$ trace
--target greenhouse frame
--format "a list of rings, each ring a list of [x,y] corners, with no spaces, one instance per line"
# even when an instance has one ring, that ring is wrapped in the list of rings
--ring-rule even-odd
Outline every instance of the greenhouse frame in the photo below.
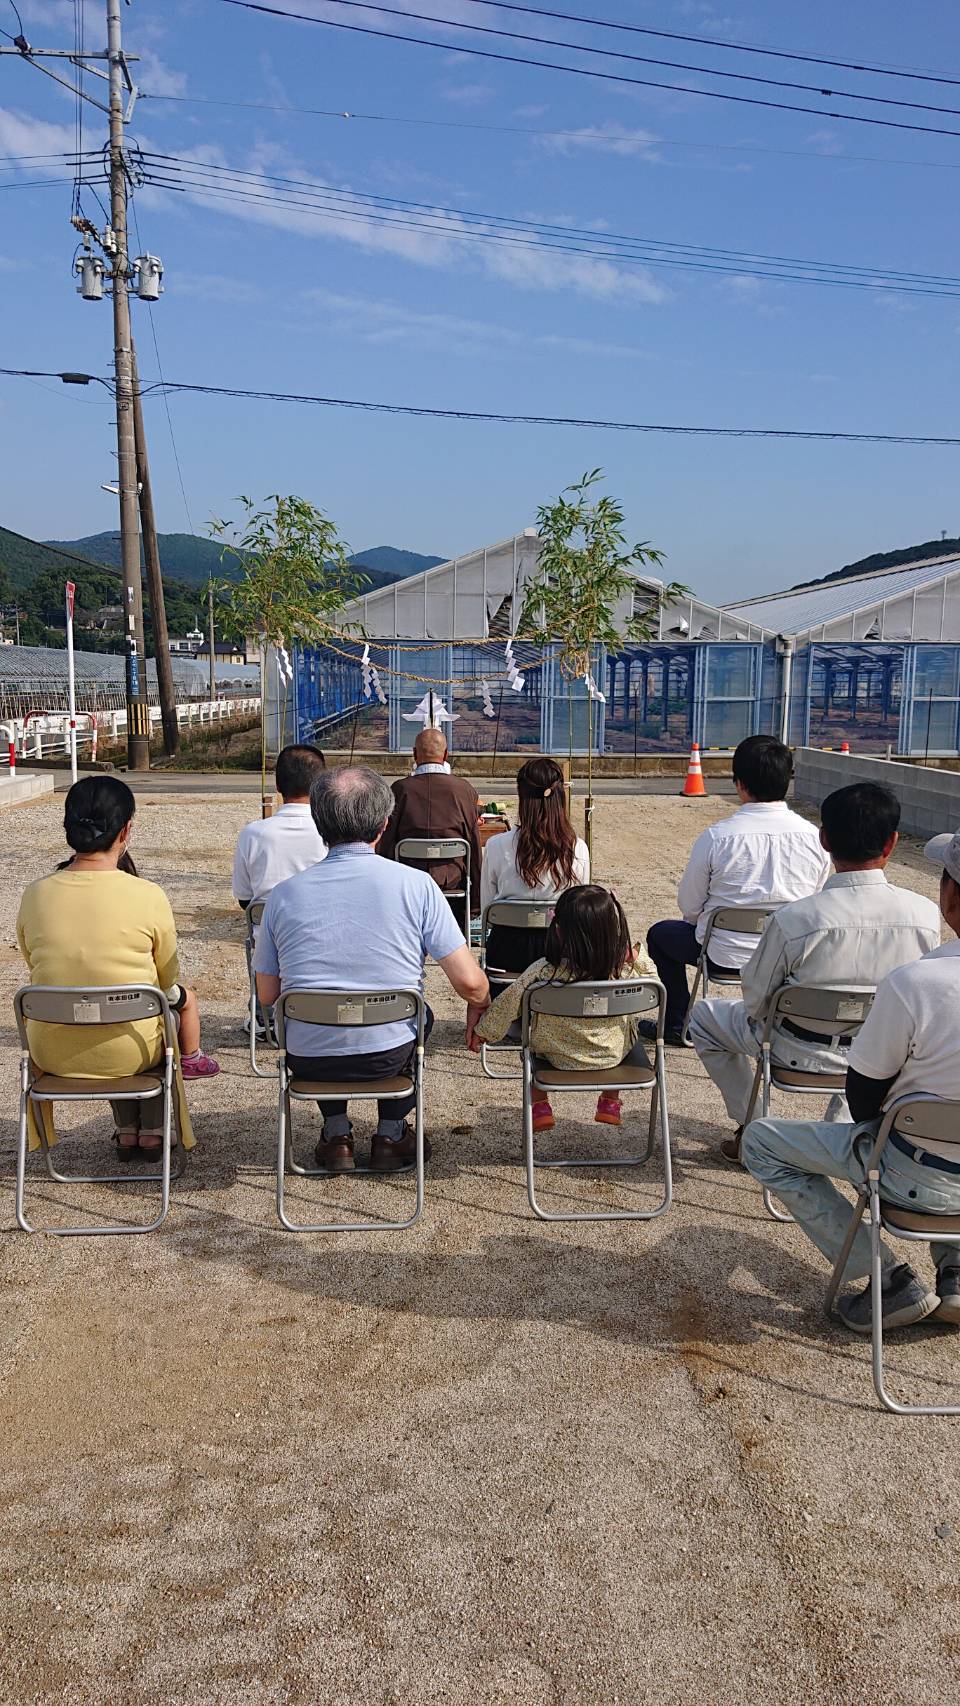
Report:
[[[686,752],[694,739],[707,751],[729,751],[748,734],[768,731],[797,744],[836,745],[848,739],[859,751],[948,757],[960,751],[960,559],[956,555],[810,585],[718,607],[691,595],[663,604],[651,640],[593,655],[593,693],[587,682],[565,678],[555,647],[540,649],[515,637],[525,588],[536,568],[541,544],[534,528],[505,540],[371,592],[345,607],[341,635],[326,646],[294,649],[289,674],[273,653],[267,659],[268,724],[274,748],[285,739],[315,739],[332,750],[406,752],[429,713],[442,724],[452,752],[587,752],[616,755]],[[654,577],[637,573],[635,587],[615,613],[623,631],[632,615],[654,609],[662,586]]]

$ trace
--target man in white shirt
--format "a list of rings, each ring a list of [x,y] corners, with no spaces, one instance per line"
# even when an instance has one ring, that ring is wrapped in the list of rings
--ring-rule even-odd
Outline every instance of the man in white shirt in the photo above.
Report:
[[[234,859],[232,892],[242,907],[266,898],[278,883],[325,858],[326,849],[313,821],[310,808],[310,789],[315,778],[326,767],[323,755],[317,747],[294,744],[281,749],[276,762],[276,787],[284,803],[271,817],[246,824],[238,837]]]
[[[820,892],[784,905],[768,921],[756,952],[741,970],[742,1001],[715,999],[697,1001],[691,1018],[690,1037],[705,1068],[722,1093],[726,1109],[738,1130],[720,1146],[725,1159],[739,1162],[740,1136],[750,1100],[761,1036],[775,996],[786,983],[825,987],[850,985],[872,990],[889,973],[938,947],[940,939],[940,915],[934,901],[888,883],[883,872],[898,842],[900,803],[890,789],[873,783],[856,783],[835,791],[822,802],[820,841],[836,868]],[[846,1072],[850,1038],[824,1039],[786,1019],[772,1034],[772,1057],[777,1066],[804,1071]],[[840,1118],[848,1114],[841,1102]]]
[[[733,777],[741,808],[730,817],[709,827],[696,839],[677,893],[683,920],[666,920],[652,926],[647,937],[648,949],[667,992],[666,1040],[680,1047],[689,992],[686,967],[696,964],[710,914],[719,907],[777,905],[815,893],[825,882],[831,866],[815,827],[785,805],[793,769],[790,749],[769,735],[754,735],[741,742],[733,756]],[[710,937],[710,966],[739,969],[749,960],[756,946],[756,936],[720,930]]]
[[[960,1009],[960,940],[951,940],[919,959],[892,972],[878,987],[873,1006],[850,1051],[846,1093],[854,1123],[752,1121],[742,1136],[743,1161],[753,1176],[778,1196],[830,1263],[837,1262],[849,1223],[851,1204],[830,1181],[840,1178],[862,1188],[866,1165],[884,1110],[912,1095],[960,1101],[960,1051],[957,1032]],[[918,1212],[960,1213],[960,1160],[955,1146],[934,1143],[918,1146],[893,1132],[880,1161],[881,1193],[892,1204]],[[931,1250],[937,1269],[936,1289],[882,1245],[882,1307],[884,1328],[907,1326],[935,1312],[939,1321],[960,1326],[960,1252],[954,1245],[932,1242]],[[926,856],[942,866],[939,901],[942,916],[956,937],[960,935],[960,834],[935,836],[925,847]],[[840,1317],[852,1331],[868,1335],[871,1323],[869,1288],[841,1297],[836,1309]],[[846,1277],[853,1281],[870,1273],[870,1247],[867,1229],[861,1224],[850,1253]]]

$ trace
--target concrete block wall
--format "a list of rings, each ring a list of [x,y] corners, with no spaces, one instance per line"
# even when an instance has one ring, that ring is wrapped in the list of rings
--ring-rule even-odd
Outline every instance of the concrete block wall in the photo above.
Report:
[[[52,775],[18,772],[14,779],[7,776],[0,776],[0,807],[19,805],[53,792],[54,786],[54,779]]]
[[[795,799],[815,807],[833,790],[856,781],[874,781],[890,787],[900,799],[902,809],[901,828],[905,833],[925,837],[960,827],[960,774],[944,770],[801,747],[795,754]]]

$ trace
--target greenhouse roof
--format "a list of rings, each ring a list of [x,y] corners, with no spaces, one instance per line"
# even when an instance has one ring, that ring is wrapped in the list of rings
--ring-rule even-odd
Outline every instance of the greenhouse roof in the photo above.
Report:
[[[738,602],[724,607],[777,632],[797,635],[858,610],[875,607],[894,597],[937,582],[949,574],[960,571],[960,557],[955,555],[865,575],[823,582],[810,586]]]
[[[9,682],[49,680],[52,684],[65,682],[67,677],[67,649],[28,646],[4,645],[0,647],[0,680]],[[76,680],[83,681],[122,682],[125,678],[125,659],[123,655],[77,650],[74,655]],[[173,657],[171,663],[175,683],[188,688],[197,686],[202,690],[208,676],[208,670],[189,659]],[[156,672],[154,659],[147,659],[148,680],[155,686]]]

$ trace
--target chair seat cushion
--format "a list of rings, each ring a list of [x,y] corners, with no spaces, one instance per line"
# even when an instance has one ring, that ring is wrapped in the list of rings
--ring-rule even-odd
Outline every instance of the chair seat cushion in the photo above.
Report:
[[[620,1086],[626,1088],[648,1088],[655,1080],[655,1073],[652,1067],[628,1059],[616,1068],[578,1071],[551,1068],[546,1062],[535,1061],[533,1081],[535,1087],[546,1089],[567,1088],[599,1089],[608,1086]]]
[[[145,1074],[119,1078],[102,1079],[72,1078],[43,1073],[37,1076],[30,1085],[30,1097],[43,1100],[50,1099],[115,1097],[128,1095],[153,1096],[162,1089],[162,1077],[157,1074]]]
[[[717,967],[715,964],[709,975],[710,984],[741,984],[741,978],[739,970],[735,968]]]
[[[920,1233],[930,1232],[931,1238],[946,1235],[960,1235],[960,1215],[917,1213],[881,1201],[882,1221],[892,1230],[914,1231]]]
[[[378,1079],[370,1079],[359,1081],[316,1081],[295,1078],[290,1081],[290,1093],[294,1096],[316,1099],[347,1099],[363,1094],[381,1096],[411,1094],[414,1089],[413,1080],[405,1075]]]
[[[830,1073],[809,1071],[787,1068],[774,1063],[772,1067],[771,1080],[773,1087],[806,1088],[821,1090],[825,1093],[841,1092],[845,1091],[846,1079],[845,1072]]]

